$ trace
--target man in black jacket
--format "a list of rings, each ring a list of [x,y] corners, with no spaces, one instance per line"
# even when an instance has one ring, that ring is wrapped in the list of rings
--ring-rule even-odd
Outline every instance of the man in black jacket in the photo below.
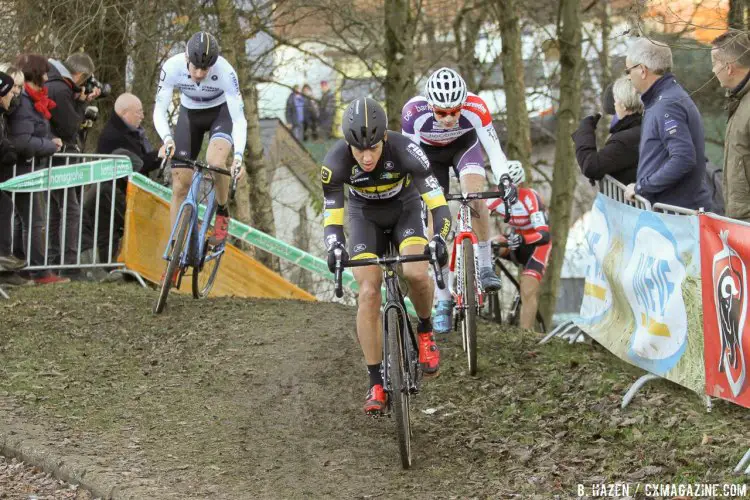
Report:
[[[50,68],[48,75],[48,80],[45,84],[49,98],[56,102],[56,107],[52,109],[50,122],[52,134],[64,142],[60,153],[77,153],[81,151],[79,140],[79,131],[84,118],[86,105],[98,96],[100,92],[98,88],[88,95],[81,87],[94,72],[94,63],[87,54],[78,52],[68,57],[64,63],[49,58]],[[49,223],[50,233],[50,262],[59,262],[63,252],[64,264],[73,264],[76,260],[80,215],[79,190],[75,188],[52,191]],[[60,233],[62,217],[66,218],[64,240],[63,244],[64,252],[60,250]],[[65,164],[65,160],[53,158],[53,167]],[[72,157],[69,163],[75,163],[80,160]],[[67,200],[64,199],[67,190]]]
[[[143,165],[139,173],[146,175],[160,166],[160,160],[157,153],[150,144],[141,125],[144,115],[142,104],[138,97],[129,93],[124,93],[116,99],[114,111],[101,133],[97,147],[97,154],[111,154],[114,150],[122,148],[132,152],[142,160]]]
[[[124,154],[130,157],[133,165],[133,170],[144,175],[160,167],[161,160],[149,142],[141,125],[144,115],[142,104],[138,96],[125,92],[116,99],[113,113],[101,133],[97,147],[97,154]],[[109,251],[109,226],[111,207],[111,186],[105,182],[107,189],[100,189],[100,196],[97,244],[100,257],[106,261]],[[125,196],[128,179],[119,179],[116,184],[113,241],[112,246],[114,258],[117,254],[117,250],[124,228]],[[89,248],[93,245],[96,189],[89,189],[84,205],[86,209],[84,229],[85,238],[84,247]]]

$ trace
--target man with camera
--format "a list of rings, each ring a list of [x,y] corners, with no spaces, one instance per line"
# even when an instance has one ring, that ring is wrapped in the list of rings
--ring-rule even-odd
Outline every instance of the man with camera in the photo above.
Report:
[[[49,98],[56,103],[56,107],[52,109],[50,122],[53,135],[60,138],[63,143],[60,153],[81,153],[80,133],[85,117],[87,105],[102,94],[98,86],[90,84],[93,78],[94,64],[90,56],[85,53],[79,52],[71,55],[63,62],[49,58],[50,68],[48,75],[48,80],[45,85]],[[78,243],[80,213],[79,190],[69,187],[65,201],[65,190],[52,191],[49,221],[49,263],[67,265],[75,263]],[[60,233],[62,217],[66,218],[64,239],[61,243]],[[66,161],[61,158],[53,158],[53,166],[65,165]],[[69,158],[69,163],[77,163],[80,158]]]

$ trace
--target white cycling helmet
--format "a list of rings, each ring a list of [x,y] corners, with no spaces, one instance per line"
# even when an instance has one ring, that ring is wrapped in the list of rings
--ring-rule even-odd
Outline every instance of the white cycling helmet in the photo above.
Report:
[[[525,171],[521,163],[521,162],[513,160],[514,161],[507,161],[508,173],[511,181],[514,185],[518,185],[523,183],[526,178]]]
[[[467,97],[468,93],[465,82],[461,76],[454,70],[446,67],[443,67],[433,73],[428,79],[425,86],[425,95],[429,104],[434,107],[445,109],[452,109],[463,105]]]

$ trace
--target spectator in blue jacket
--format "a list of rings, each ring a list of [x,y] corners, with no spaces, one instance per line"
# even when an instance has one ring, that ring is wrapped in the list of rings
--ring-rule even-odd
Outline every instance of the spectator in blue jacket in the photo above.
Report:
[[[640,94],[645,107],[639,149],[639,159],[636,182],[626,188],[626,198],[633,199],[635,194],[642,196],[652,203],[663,203],[691,209],[711,209],[710,195],[705,182],[706,175],[704,129],[699,111],[687,92],[680,86],[671,72],[672,64],[672,53],[668,46],[643,38],[638,38],[630,44],[627,52],[625,73],[630,79],[634,87]]]

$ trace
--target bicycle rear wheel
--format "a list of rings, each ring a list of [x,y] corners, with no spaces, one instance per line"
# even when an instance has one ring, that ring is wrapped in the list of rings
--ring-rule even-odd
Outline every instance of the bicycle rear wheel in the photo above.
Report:
[[[203,245],[204,251],[200,261],[199,267],[193,269],[192,286],[193,297],[197,299],[207,297],[212,288],[217,275],[220,263],[224,253],[224,248],[220,253],[209,260],[206,260],[211,253],[209,242],[207,237]],[[210,214],[206,214],[203,223],[212,227],[212,221],[215,211]],[[211,232],[207,230],[206,234]]]
[[[412,461],[410,436],[411,438],[410,420],[409,393],[407,385],[408,361],[405,355],[405,349],[401,327],[400,319],[397,309],[393,307],[388,310],[386,318],[387,358],[391,404],[395,421],[403,469],[409,469]]]
[[[470,375],[475,375],[477,371],[477,354],[476,321],[477,307],[475,265],[473,243],[468,239],[464,239],[461,244],[463,276],[464,311],[462,316],[461,327],[469,368]]]
[[[192,209],[191,205],[185,205],[181,211],[175,227],[177,227],[176,235],[174,240],[168,243],[172,245],[171,252],[170,252],[165,274],[162,280],[159,296],[154,306],[153,312],[157,314],[161,313],[165,307],[168,294],[173,282],[173,277],[178,268],[181,255],[187,243],[190,234],[189,229],[191,223]]]

